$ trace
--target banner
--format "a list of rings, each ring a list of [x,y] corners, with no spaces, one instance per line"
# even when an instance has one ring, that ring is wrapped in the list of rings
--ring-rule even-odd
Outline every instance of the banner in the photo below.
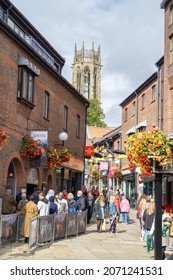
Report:
[[[41,152],[40,156],[31,160],[31,167],[37,167],[35,168],[41,167],[45,167],[47,163],[47,155],[48,137],[48,132],[46,131],[31,131],[31,136],[38,144],[39,149],[40,147]]]

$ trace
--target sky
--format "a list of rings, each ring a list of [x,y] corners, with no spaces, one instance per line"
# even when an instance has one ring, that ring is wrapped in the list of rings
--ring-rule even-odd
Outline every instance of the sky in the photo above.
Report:
[[[91,49],[93,41],[96,51],[100,44],[101,52],[101,63],[103,66],[101,72],[101,104],[105,117],[104,121],[108,127],[116,127],[122,124],[122,111],[119,104],[137,88],[157,70],[155,63],[164,55],[164,11],[160,7],[162,0],[78,0],[32,0],[28,1],[24,0],[10,0],[16,7],[65,59],[65,65],[61,74],[72,84],[72,65],[73,61],[75,44],[77,44],[77,50],[81,50],[83,42],[86,49]]]

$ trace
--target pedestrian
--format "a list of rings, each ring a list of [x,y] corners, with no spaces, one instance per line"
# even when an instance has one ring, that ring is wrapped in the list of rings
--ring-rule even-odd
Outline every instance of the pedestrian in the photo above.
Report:
[[[55,198],[53,195],[49,197],[50,206],[49,213],[50,214],[57,214],[58,212],[58,207],[56,202],[55,204]]]
[[[28,243],[29,241],[30,225],[30,219],[31,219],[37,216],[38,214],[38,210],[37,206],[34,202],[34,197],[32,194],[29,198],[29,200],[24,206],[23,210],[24,216],[24,220],[21,232],[22,234],[25,238],[25,243]]]
[[[144,239],[148,244],[148,242],[151,243],[150,247],[150,249],[148,245],[147,245],[148,251],[153,250],[154,242],[153,238],[153,234],[154,230],[152,230],[152,226],[154,225],[155,213],[155,204],[152,200],[152,202],[149,202],[148,208],[144,211],[142,221],[143,226],[144,230]]]
[[[107,206],[109,210],[110,198],[113,194],[114,193],[113,188],[114,187],[110,187],[110,188],[107,192],[106,196]]]
[[[55,192],[53,189],[49,189],[45,197],[48,201],[50,197],[53,196],[54,196]],[[43,195],[45,194],[43,193],[42,191]]]
[[[63,192],[63,198],[67,200],[68,196],[68,193],[66,189],[64,189]]]
[[[162,259],[165,259],[165,252],[168,245],[169,247],[169,238],[170,228],[172,223],[172,219],[169,214],[170,213],[167,213],[165,208],[166,207],[162,206]]]
[[[122,198],[121,202],[120,203],[120,211],[122,215],[122,224],[123,224],[127,225],[128,223],[128,217],[130,209],[130,205],[129,201],[126,197],[125,194]]]
[[[67,199],[64,198],[63,193],[64,192],[59,192],[59,194],[57,195],[55,195],[57,206],[58,204],[58,213],[67,213],[68,211],[68,206]]]
[[[110,196],[109,201],[109,213],[110,217],[113,217],[114,216],[116,211],[115,200],[115,194],[114,193]]]
[[[94,201],[99,197],[100,193],[97,186],[96,189],[94,185],[91,192],[94,198]]]
[[[68,212],[76,212],[77,210],[77,204],[75,198],[74,200],[74,195],[72,193],[68,193],[67,201],[68,205]]]
[[[139,199],[137,207],[137,218],[139,221],[141,233],[140,236],[140,240],[143,241],[144,239],[144,230],[142,222],[143,216],[144,211],[147,209],[147,205],[146,200],[143,196],[142,199]]]
[[[117,216],[117,225],[119,223],[120,219],[120,199],[119,192],[118,189],[115,193],[115,198],[114,203],[116,208]]]
[[[94,209],[96,213],[97,225],[97,232],[101,232],[102,231],[101,228],[102,225],[105,217],[105,202],[103,193],[100,193],[99,197],[96,200],[94,204]]]
[[[16,209],[17,203],[12,194],[11,189],[6,189],[6,190],[5,194],[2,197],[2,214],[11,214],[15,213]]]
[[[17,206],[17,211],[21,212],[22,214],[24,206],[28,201],[26,194],[27,193],[22,193],[21,198]]]
[[[16,201],[18,206],[19,201],[22,199],[22,195],[23,193],[26,194],[27,192],[26,188],[22,188],[20,192],[16,195]],[[28,196],[26,195],[27,200],[28,198]]]
[[[77,205],[77,211],[85,211],[87,208],[87,204],[86,197],[83,195],[82,190],[78,190],[77,193],[77,201],[76,199]]]
[[[83,193],[83,195],[87,196],[87,189],[85,185],[83,185],[81,189]]]
[[[89,224],[93,213],[94,202],[94,198],[91,192],[89,191],[87,195],[88,206],[87,217],[87,224]]]
[[[39,200],[37,204],[39,215],[40,216],[42,216],[49,215],[50,205],[50,203],[47,198],[45,198],[42,192],[39,194]]]

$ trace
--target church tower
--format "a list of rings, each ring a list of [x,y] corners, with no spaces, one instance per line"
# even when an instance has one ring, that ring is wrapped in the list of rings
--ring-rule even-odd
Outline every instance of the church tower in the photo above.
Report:
[[[75,44],[74,56],[74,60],[72,66],[72,85],[83,95],[89,100],[94,99],[99,99],[101,102],[101,67],[102,67],[101,63],[101,59],[100,46],[99,46],[97,51],[94,50],[94,43],[92,43],[92,49],[88,50],[87,51],[84,47],[84,42],[81,51],[77,51],[77,45]]]

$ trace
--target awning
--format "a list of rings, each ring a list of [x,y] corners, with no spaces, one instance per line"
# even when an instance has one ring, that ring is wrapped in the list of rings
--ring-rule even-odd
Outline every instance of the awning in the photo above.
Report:
[[[144,176],[144,183],[150,182],[155,180],[155,175],[151,175],[153,176]]]
[[[135,127],[138,129],[142,127],[146,127],[147,125],[147,121],[145,119],[144,121],[140,123]]]
[[[134,126],[133,128],[129,129],[126,133],[126,135],[132,134],[136,132],[136,130]]]

